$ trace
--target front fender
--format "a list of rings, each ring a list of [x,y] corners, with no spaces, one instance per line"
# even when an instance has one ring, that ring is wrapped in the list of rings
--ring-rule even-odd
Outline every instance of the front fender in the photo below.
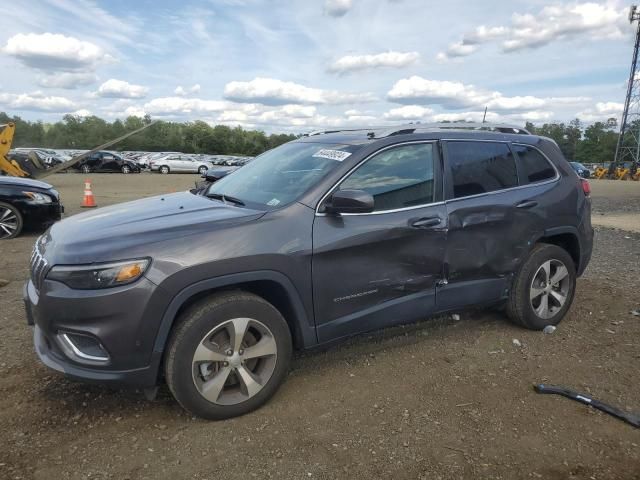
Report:
[[[245,272],[217,277],[200,281],[183,288],[170,302],[163,316],[156,338],[153,350],[154,354],[162,353],[165,348],[169,335],[179,309],[192,297],[202,292],[254,282],[263,281],[277,282],[287,293],[292,308],[293,318],[287,320],[295,322],[294,329],[303,348],[308,348],[318,343],[315,326],[312,319],[311,320],[304,307],[298,291],[288,277],[280,272],[268,270]]]

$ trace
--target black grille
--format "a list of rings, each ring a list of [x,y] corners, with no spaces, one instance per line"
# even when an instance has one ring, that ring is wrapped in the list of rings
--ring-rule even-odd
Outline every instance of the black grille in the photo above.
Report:
[[[47,262],[39,250],[38,243],[36,243],[33,250],[30,262],[30,271],[31,279],[33,283],[37,290],[40,290],[45,277],[49,270],[49,266]]]

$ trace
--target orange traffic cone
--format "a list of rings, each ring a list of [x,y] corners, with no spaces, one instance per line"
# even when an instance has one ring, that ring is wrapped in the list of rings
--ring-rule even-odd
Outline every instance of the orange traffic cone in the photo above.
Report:
[[[84,197],[81,206],[83,208],[94,208],[97,206],[95,200],[92,190],[91,182],[88,178],[85,182]]]

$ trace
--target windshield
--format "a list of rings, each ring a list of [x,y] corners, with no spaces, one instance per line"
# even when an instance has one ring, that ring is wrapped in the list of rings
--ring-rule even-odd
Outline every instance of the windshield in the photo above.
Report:
[[[209,188],[207,195],[216,198],[228,197],[238,200],[245,204],[252,204],[259,208],[275,209],[294,201],[360,147],[352,145],[338,145],[294,142],[286,144],[264,153],[243,167],[216,182]]]

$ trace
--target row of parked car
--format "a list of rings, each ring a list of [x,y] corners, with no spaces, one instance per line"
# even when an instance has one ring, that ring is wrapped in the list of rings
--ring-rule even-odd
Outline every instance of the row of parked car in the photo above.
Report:
[[[175,173],[198,173],[202,175],[209,169],[213,167],[241,167],[254,157],[247,157],[224,155],[188,154],[177,152],[143,152],[131,151],[123,152],[99,151],[73,165],[69,170],[85,173],[97,172],[102,173],[139,173],[144,170],[148,170],[164,174]],[[58,150],[35,148],[17,148],[10,152],[9,157],[21,164],[29,159],[29,161],[41,164],[42,168],[50,168],[69,160],[76,156],[86,152],[81,150]]]

